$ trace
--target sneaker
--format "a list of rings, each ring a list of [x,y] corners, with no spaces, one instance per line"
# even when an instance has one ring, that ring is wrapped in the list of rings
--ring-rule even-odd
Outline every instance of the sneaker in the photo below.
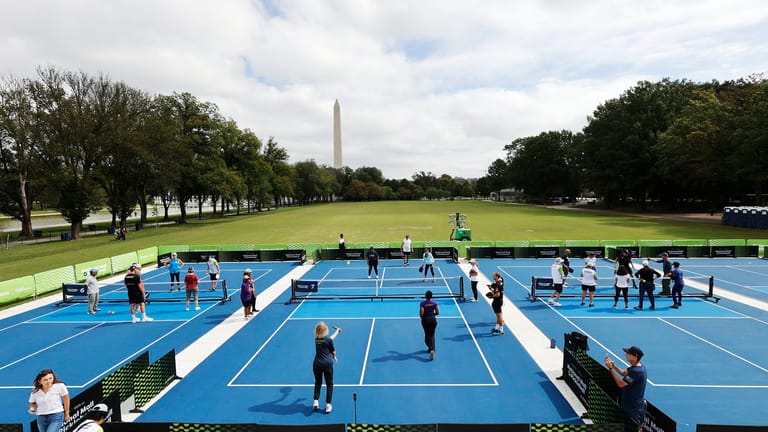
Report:
[[[250,315],[245,315],[244,320],[248,321],[246,320],[248,320]]]
[[[132,317],[132,323],[136,323],[140,321],[139,320],[134,314]]]
[[[563,306],[562,305],[562,304],[558,302],[556,302],[552,304],[552,306],[557,307]]]
[[[677,309],[678,309],[678,307],[675,303],[674,305],[670,306],[670,308]]]
[[[371,277],[369,274],[367,278],[370,279],[371,279]]]
[[[315,411],[319,410],[319,402],[318,400],[314,400],[312,406]]]
[[[259,309],[255,309],[254,312],[254,313],[259,312],[261,311]]]
[[[434,351],[430,351],[429,353],[429,357],[430,361],[434,360],[435,355]]]
[[[327,403],[325,408],[325,412],[326,414],[331,413],[332,409],[332,404],[328,403]]]
[[[500,332],[499,330],[498,335],[504,335],[505,334],[503,330],[501,331]]]
[[[145,314],[142,320],[142,322],[147,322],[154,321],[154,319],[146,315]]]
[[[471,302],[475,302],[479,301],[475,298],[474,298],[469,301]]]
[[[195,308],[195,311],[199,311],[200,309],[199,305],[198,307],[197,305]]]
[[[624,308],[625,310],[629,309],[628,305],[625,305]]]
[[[433,283],[435,283],[435,279],[433,277],[432,282]]]
[[[639,306],[637,306],[633,308],[635,309],[633,310],[643,310],[643,308]]]
[[[655,310],[655,306],[652,306],[648,309],[652,310]]]
[[[101,311],[101,309],[99,308],[95,308],[94,311],[95,312]]]
[[[590,302],[589,307],[594,307],[595,305],[591,303]]]
[[[186,306],[185,311],[189,311],[190,309],[191,308],[187,307]]]
[[[377,275],[379,274],[375,275],[375,277],[377,280],[379,276]]]
[[[500,333],[499,332],[499,330],[497,328],[493,328],[492,330],[492,334]]]
[[[615,308],[613,309],[617,308],[617,304],[613,304],[612,308]]]
[[[583,302],[579,305],[584,306],[585,304],[585,302]]]
[[[551,298],[549,298],[547,303],[551,305],[554,304],[554,300]]]

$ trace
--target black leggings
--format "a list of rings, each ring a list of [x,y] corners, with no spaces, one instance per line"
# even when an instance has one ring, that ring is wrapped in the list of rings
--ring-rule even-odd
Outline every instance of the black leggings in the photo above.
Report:
[[[371,273],[372,268],[377,276],[378,274],[378,265],[377,261],[376,263],[369,262],[368,265],[368,276],[372,275],[371,274]]]
[[[625,304],[628,304],[628,288],[626,287],[619,287],[615,286],[615,290],[614,303],[618,303],[619,297],[622,293]]]
[[[473,299],[476,300],[478,299],[478,293],[477,289],[478,281],[471,281],[471,287],[473,294]]]
[[[437,325],[437,321],[435,316],[426,316],[421,318],[421,322],[424,332],[424,342],[430,352],[435,350],[435,333]]]
[[[326,403],[332,403],[333,387],[333,366],[322,368],[313,366],[313,372],[315,380],[314,389],[314,394],[313,399],[318,400],[320,395],[323,379],[325,379],[326,387]]]
[[[434,274],[434,271],[433,264],[425,264],[424,269],[424,277],[426,278],[428,270],[429,271],[430,271],[434,279],[435,272]]]

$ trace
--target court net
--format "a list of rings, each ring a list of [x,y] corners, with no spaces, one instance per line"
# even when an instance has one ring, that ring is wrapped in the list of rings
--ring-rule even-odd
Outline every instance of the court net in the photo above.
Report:
[[[290,301],[305,300],[360,299],[404,299],[423,298],[427,290],[431,290],[434,298],[464,298],[464,279],[461,275],[456,277],[418,278],[349,279],[292,280]]]
[[[186,302],[186,289],[183,281],[179,284],[166,282],[145,282],[144,287],[146,295],[145,302]],[[214,301],[223,302],[231,299],[227,287],[226,280],[217,281],[216,289],[212,291],[210,280],[203,280],[198,285],[198,301]],[[129,303],[127,288],[121,283],[115,284],[101,285],[99,291],[99,303]],[[63,300],[57,304],[82,303],[88,303],[87,289],[84,284],[62,284]]]
[[[692,276],[684,278],[684,287],[682,296],[690,298],[703,298],[712,300],[716,302],[721,298],[714,295],[714,276]],[[533,276],[530,289],[529,298],[534,301],[539,297],[549,297],[555,288],[552,277],[541,277]],[[565,298],[572,297],[580,297],[582,292],[580,280],[577,278],[567,278],[568,285],[563,287],[563,291],[561,297]],[[615,295],[615,286],[597,285],[594,297],[599,298],[613,298]],[[667,281],[672,285],[668,278],[658,278],[655,284],[654,296],[661,297],[666,297],[670,296],[663,288],[662,282]],[[640,292],[639,288],[639,281],[635,280],[634,285],[630,283],[628,291],[628,297],[639,297]],[[613,277],[609,280],[613,281]]]

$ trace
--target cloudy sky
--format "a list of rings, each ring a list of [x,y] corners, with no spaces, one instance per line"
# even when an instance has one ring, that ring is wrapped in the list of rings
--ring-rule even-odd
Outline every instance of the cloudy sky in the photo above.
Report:
[[[104,74],[154,95],[186,91],[218,105],[220,112],[265,140],[272,136],[289,152],[292,162],[314,159],[319,164],[332,165],[333,103],[338,98],[342,108],[343,163],[349,167],[377,166],[387,178],[408,178],[420,171],[470,178],[483,176],[492,161],[504,156],[503,147],[514,139],[552,130],[580,131],[597,105],[619,95],[640,80],[687,79],[695,81],[728,80],[768,72],[768,2],[761,0],[644,0],[640,1],[594,0],[294,0],[3,0],[0,16],[0,75],[33,76],[38,65]]]

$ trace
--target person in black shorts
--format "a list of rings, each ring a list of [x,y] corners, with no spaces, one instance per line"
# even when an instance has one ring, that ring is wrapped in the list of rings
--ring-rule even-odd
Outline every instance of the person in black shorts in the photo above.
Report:
[[[136,311],[140,311],[143,317],[141,321],[146,322],[154,320],[146,314],[145,298],[146,296],[143,283],[141,278],[140,269],[138,265],[135,264],[130,266],[129,271],[123,280],[127,290],[130,307],[130,312],[133,323],[139,322]]]
[[[367,253],[368,269],[368,278],[371,279],[371,271],[374,270],[376,279],[378,279],[378,268],[379,256],[377,252],[371,245]]]
[[[336,328],[333,334],[329,336],[329,330],[327,325],[321,321],[316,326],[314,332],[315,349],[316,351],[313,363],[313,373],[315,378],[313,400],[313,410],[319,410],[319,398],[323,380],[325,378],[326,388],[326,403],[325,412],[329,414],[332,410],[333,382],[333,372],[334,364],[337,360],[334,344],[334,340],[341,332],[341,328]]]
[[[493,272],[493,283],[488,285],[490,297],[492,300],[492,308],[496,316],[496,322],[492,332],[493,334],[504,335],[504,324],[502,308],[503,302],[504,281],[499,272]]]
[[[650,309],[654,311],[655,307],[654,291],[655,287],[655,279],[662,276],[657,270],[649,266],[649,262],[646,260],[642,262],[643,267],[634,274],[639,280],[639,305],[634,308],[636,310],[642,310],[644,297],[647,293],[650,304]]]

